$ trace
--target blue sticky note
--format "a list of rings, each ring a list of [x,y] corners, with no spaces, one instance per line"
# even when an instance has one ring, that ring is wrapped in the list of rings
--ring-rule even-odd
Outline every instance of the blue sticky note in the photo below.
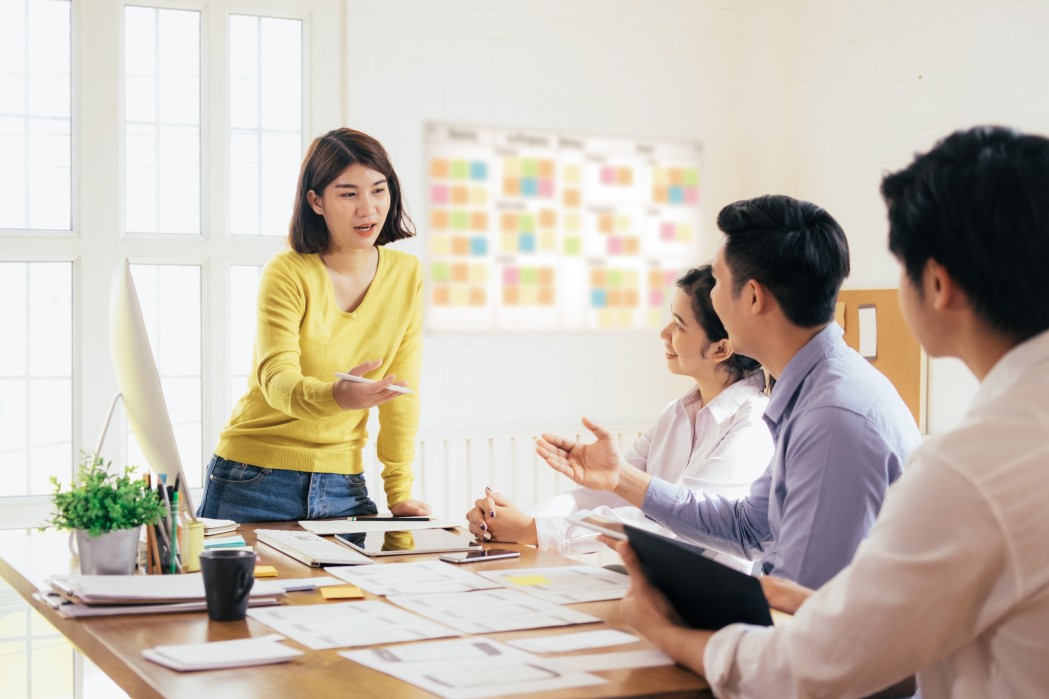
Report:
[[[213,549],[231,547],[241,547],[247,545],[243,537],[239,535],[235,536],[205,539],[204,544],[204,549]]]
[[[591,303],[594,308],[601,308],[605,307],[607,302],[605,289],[594,289],[592,292]]]
[[[480,180],[482,181],[487,179],[487,167],[486,163],[478,161],[473,161],[471,165],[470,175],[472,180]]]
[[[536,196],[538,193],[538,180],[534,177],[523,177],[520,182],[521,196]]]
[[[519,251],[524,252],[535,252],[536,244],[536,236],[533,234],[521,234],[519,237]]]
[[[684,191],[683,187],[675,185],[669,186],[668,199],[670,203],[684,203]]]
[[[487,251],[487,240],[482,237],[475,237],[470,239],[470,251],[472,255],[485,255]]]

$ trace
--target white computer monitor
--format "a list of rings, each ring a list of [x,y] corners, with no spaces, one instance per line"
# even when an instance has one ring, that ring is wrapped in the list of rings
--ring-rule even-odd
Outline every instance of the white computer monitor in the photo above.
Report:
[[[192,516],[195,511],[181,463],[174,434],[129,264],[125,257],[117,266],[112,280],[109,314],[110,336],[110,349],[119,391],[125,406],[127,417],[139,445],[151,469],[157,474],[166,474],[167,484],[173,484],[177,479],[180,485],[179,498]]]

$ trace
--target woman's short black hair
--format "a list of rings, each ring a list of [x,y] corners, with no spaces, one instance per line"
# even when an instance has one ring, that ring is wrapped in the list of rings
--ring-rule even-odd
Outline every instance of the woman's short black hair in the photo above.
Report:
[[[720,319],[714,311],[710,297],[710,293],[715,284],[710,264],[707,264],[688,270],[675,284],[690,298],[693,315],[711,343],[728,338],[727,332]],[[752,358],[734,352],[730,358],[720,364],[718,367],[729,373],[733,383],[743,379],[761,370],[761,364]]]
[[[308,192],[313,191],[317,196],[347,168],[354,164],[360,164],[385,176],[390,194],[390,207],[385,223],[374,244],[381,245],[415,235],[414,225],[404,205],[399,181],[384,147],[375,139],[361,132],[347,128],[339,128],[315,139],[309,148],[301,166],[292,218],[289,228],[289,245],[297,252],[304,254],[322,253],[327,250],[330,240],[329,233],[323,217],[315,212],[308,201]]]
[[[889,249],[902,264],[909,279],[920,291],[927,260],[937,260],[965,292],[976,315],[993,328],[1021,342],[1049,329],[1049,139],[1000,127],[983,127],[952,133],[904,169],[885,176],[880,190],[888,206]]]
[[[724,258],[734,280],[736,296],[747,281],[753,279],[764,285],[776,300],[787,319],[796,326],[809,328],[828,323],[833,319],[838,292],[850,269],[848,242],[842,228],[828,212],[813,203],[782,195],[769,195],[728,204],[719,213],[716,224],[726,235]]]

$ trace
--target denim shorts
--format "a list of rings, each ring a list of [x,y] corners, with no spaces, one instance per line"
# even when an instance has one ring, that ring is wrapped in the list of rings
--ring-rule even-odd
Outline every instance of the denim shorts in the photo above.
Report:
[[[202,499],[196,515],[204,517],[233,520],[240,523],[276,521],[291,521],[377,514],[377,507],[369,497],[363,474],[316,473],[259,467],[232,461],[213,455],[208,465]]]

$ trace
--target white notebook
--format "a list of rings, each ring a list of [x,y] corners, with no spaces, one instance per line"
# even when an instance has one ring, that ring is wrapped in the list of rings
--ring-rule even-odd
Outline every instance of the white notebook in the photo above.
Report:
[[[204,643],[160,646],[142,651],[143,658],[177,671],[191,671],[238,667],[287,662],[305,653],[278,643],[285,637],[275,634],[261,637]]]

